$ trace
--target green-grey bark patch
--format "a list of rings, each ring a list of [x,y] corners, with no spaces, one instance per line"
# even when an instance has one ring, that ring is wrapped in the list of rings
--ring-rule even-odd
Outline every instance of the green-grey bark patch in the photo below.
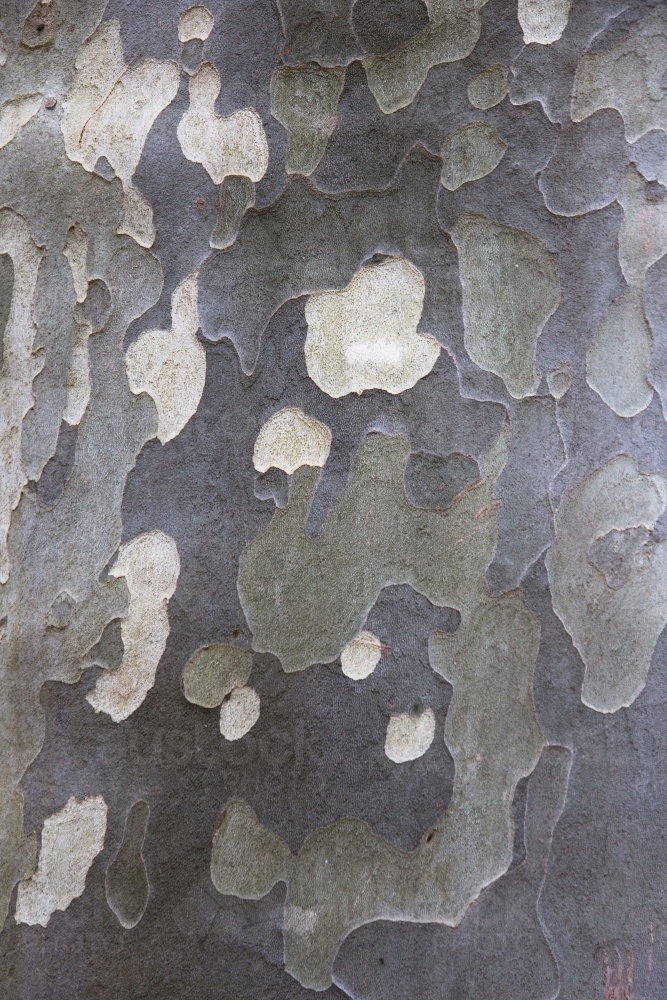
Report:
[[[405,473],[405,488],[408,499],[416,506],[422,508],[447,508],[461,492],[479,480],[479,467],[476,461],[470,456],[455,452],[444,457],[423,452],[410,454]]]
[[[286,864],[286,847],[271,841],[271,860],[264,892],[282,877],[289,884],[283,924],[286,968],[306,987],[327,989],[337,949],[353,928],[380,918],[457,924],[480,890],[506,871],[512,856],[511,803],[516,783],[533,769],[543,744],[532,701],[532,679],[539,641],[539,627],[517,590],[496,599],[488,594],[484,575],[494,553],[497,535],[494,487],[507,455],[507,435],[504,431],[480,462],[481,481],[462,493],[447,511],[417,509],[408,502],[402,482],[409,452],[405,438],[370,435],[358,451],[346,491],[334,504],[317,537],[309,537],[304,528],[318,479],[312,469],[300,469],[293,477],[289,506],[276,512],[268,528],[248,545],[240,559],[238,589],[256,649],[278,655],[286,671],[302,670],[314,663],[332,661],[359,631],[383,587],[406,582],[434,604],[459,609],[462,619],[456,634],[433,633],[428,653],[433,669],[453,685],[454,695],[445,725],[445,739],[457,769],[451,805],[412,855],[399,851],[358,820],[343,819],[308,836],[297,858]],[[256,865],[264,837],[273,838],[255,819],[244,813],[244,835],[240,839],[230,813],[216,836],[212,875],[218,890],[256,897]],[[232,863],[239,840],[254,847]]]
[[[465,184],[485,177],[496,168],[504,156],[507,146],[492,126],[485,122],[477,121],[463,126],[447,137],[440,150],[443,161],[441,176],[441,182],[447,190],[453,191]]]
[[[228,804],[223,815],[221,824],[214,837],[211,859],[211,877],[218,891],[248,899],[259,899],[271,890],[276,883],[287,878],[291,867],[292,857],[286,842],[260,824],[250,806],[238,799]]]
[[[644,688],[655,644],[667,621],[667,541],[650,541],[638,548],[632,546],[624,552],[629,566],[614,569],[615,582],[624,578],[623,584],[612,589],[602,571],[591,561],[590,554],[594,543],[614,531],[643,528],[650,532],[667,506],[667,479],[660,475],[646,475],[639,472],[634,461],[625,455],[619,455],[597,470],[563,497],[555,518],[556,538],[547,555],[547,565],[554,609],[571,637],[585,664],[582,701],[599,712],[614,712],[631,704]]]
[[[196,651],[186,665],[183,676],[184,693],[187,701],[205,708],[218,707],[234,688],[246,686],[252,669],[252,655],[246,650],[227,644],[211,644]]]
[[[146,802],[139,800],[133,804],[128,813],[122,842],[113,860],[107,869],[105,879],[106,896],[108,904],[124,928],[130,929],[139,923],[147,907],[149,895],[149,883],[142,850],[148,824],[150,809]]]
[[[285,164],[287,173],[311,174],[322,158],[328,141],[335,128],[338,101],[344,85],[345,71],[341,66],[328,69],[316,66],[295,67],[281,66],[276,69],[271,81],[271,109],[273,116],[287,129],[288,141]]]
[[[248,209],[255,204],[255,188],[251,179],[242,175],[231,175],[226,177],[220,186],[218,197],[218,213],[215,226],[209,241],[211,247],[218,249],[224,249],[232,245],[237,236],[243,216]]]
[[[632,417],[648,407],[653,397],[653,390],[647,380],[652,352],[652,337],[644,313],[642,292],[636,288],[630,287],[611,304],[599,323],[587,357],[587,382],[614,412],[623,417]]]
[[[480,110],[487,110],[497,105],[504,99],[508,92],[508,67],[502,64],[495,64],[485,68],[472,79],[467,88],[467,95],[472,106]]]
[[[4,364],[4,351],[5,347],[4,342],[5,332],[10,313],[14,281],[14,268],[11,255],[3,252],[0,256],[0,369]]]
[[[522,398],[535,392],[541,378],[535,362],[536,343],[547,321],[560,303],[560,288],[557,263],[541,241],[528,233],[493,221],[482,216],[463,215],[451,233],[459,254],[459,266],[462,289],[466,349],[472,360],[483,369],[500,375],[512,397]]]
[[[379,922],[357,930],[344,943],[334,966],[334,983],[350,997],[362,997],[366,1000],[403,1000],[407,997],[440,998],[476,998],[549,1000],[558,994],[559,968],[546,938],[538,906],[556,827],[564,806],[573,753],[562,746],[546,746],[528,782],[525,809],[525,860],[488,888],[456,929],[434,925],[413,925]],[[465,982],[465,993],[459,992]]]
[[[386,114],[390,114],[410,104],[415,98],[431,69],[436,65],[462,60],[472,52],[480,36],[481,24],[480,12],[488,0],[471,0],[465,6],[453,0],[427,0],[426,5],[429,17],[429,25],[398,47],[383,55],[365,57],[363,63],[367,76],[369,87],[381,110]]]

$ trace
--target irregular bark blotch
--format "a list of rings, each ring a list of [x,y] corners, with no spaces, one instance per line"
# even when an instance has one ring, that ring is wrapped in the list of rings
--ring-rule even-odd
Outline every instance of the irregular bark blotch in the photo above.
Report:
[[[504,99],[508,92],[508,67],[502,64],[495,64],[485,68],[472,79],[467,88],[468,98],[472,106],[480,110],[487,110],[497,105]]]
[[[429,748],[433,741],[435,733],[435,717],[433,712],[429,707],[417,714],[403,713],[391,717],[387,729],[384,750],[387,757],[395,763],[404,763],[421,757]]]
[[[221,826],[214,837],[211,861],[211,875],[213,883],[219,892],[241,896],[248,899],[259,899],[268,893],[277,882],[285,879],[290,867],[291,853],[286,843],[259,823],[253,810],[246,803],[236,800],[228,804],[223,815]]]
[[[271,78],[271,114],[287,129],[288,141],[285,166],[287,173],[299,173],[310,176],[324,155],[327,143],[336,126],[338,101],[344,85],[345,71],[342,67],[324,68],[317,66],[297,67],[279,66]]]
[[[108,904],[124,928],[131,929],[139,923],[147,907],[149,895],[149,883],[142,850],[148,824],[150,809],[146,802],[139,800],[133,804],[128,813],[125,825],[123,840],[113,860],[107,869],[105,877],[105,891]]]
[[[172,326],[170,330],[151,330],[143,332],[128,349],[125,360],[129,384],[133,394],[148,393],[154,401],[158,412],[157,437],[163,445],[178,435],[198,408],[206,380],[206,354],[196,335],[199,325],[197,305],[197,273],[184,279],[175,290],[171,300]]]
[[[54,911],[67,909],[73,899],[82,895],[87,875],[94,859],[103,850],[107,818],[107,807],[102,795],[77,801],[72,795],[63,809],[47,818],[44,823],[37,871],[30,879],[19,883],[15,915],[16,923],[38,924],[46,927]]]
[[[246,685],[252,671],[252,655],[246,650],[227,644],[211,644],[196,651],[186,665],[183,676],[184,693],[187,700],[192,703],[205,708],[218,707],[232,690]]]
[[[646,475],[638,472],[635,461],[625,455],[619,455],[598,469],[563,497],[555,517],[556,538],[547,555],[546,561],[554,609],[581,655],[585,667],[582,697],[583,703],[600,712],[614,712],[630,705],[644,688],[655,644],[667,621],[667,541],[651,541],[629,552],[629,567],[626,571],[626,582],[616,589],[610,587],[603,573],[590,560],[591,546],[611,532],[643,527],[650,532],[667,506],[667,479],[660,475]]]
[[[305,465],[317,467],[323,467],[329,455],[333,435],[327,426],[296,407],[285,407],[272,415],[263,425],[256,439],[253,454],[253,465],[258,472],[264,473],[271,467],[280,469],[291,476],[297,469]]]
[[[483,178],[492,172],[501,161],[508,147],[492,126],[484,122],[473,122],[463,126],[447,137],[440,150],[443,161],[441,182],[448,191],[455,191],[464,184]]]
[[[368,389],[378,388],[396,394],[410,388],[431,371],[440,353],[440,345],[434,338],[417,332],[424,300],[425,284],[421,272],[406,259],[393,259],[377,265],[366,265],[359,269],[346,288],[338,291],[316,293],[309,297],[306,307],[308,330],[305,347],[306,364],[310,377],[324,392],[335,398],[354,392],[359,394]]]
[[[560,304],[560,287],[557,262],[539,239],[521,230],[500,224],[481,216],[463,215],[452,230],[452,238],[458,250],[460,275],[463,292],[463,309],[466,349],[472,360],[483,369],[500,375],[512,397],[522,398],[535,392],[541,379],[535,361],[536,343],[547,321]]]
[[[380,660],[382,653],[382,645],[379,639],[372,633],[366,630],[362,630],[344,646],[340,655],[342,672],[351,679],[358,680],[364,679],[372,673]]]
[[[176,589],[180,567],[178,552],[174,540],[160,531],[153,531],[139,536],[121,546],[117,560],[108,572],[110,576],[125,578],[130,594],[128,612],[121,625],[124,654],[120,667],[99,677],[93,690],[86,696],[96,712],[105,711],[116,723],[126,719],[141,705],[155,681],[156,671],[170,631],[166,604]]]
[[[151,246],[153,241],[152,210],[139,191],[132,186],[132,177],[137,166],[148,134],[156,118],[173,100],[178,89],[179,73],[177,64],[172,61],[144,60],[135,66],[125,64],[120,34],[120,23],[116,20],[103,21],[93,34],[81,47],[76,57],[74,77],[63,103],[62,131],[67,153],[70,159],[92,172],[99,158],[105,157],[123,184],[125,195],[125,213],[119,231],[132,236],[141,246]]]

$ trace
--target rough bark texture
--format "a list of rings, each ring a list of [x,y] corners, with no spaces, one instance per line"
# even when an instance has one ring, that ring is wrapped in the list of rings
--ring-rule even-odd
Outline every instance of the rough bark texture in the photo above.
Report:
[[[3,0],[0,10],[0,989],[6,1000],[302,1000],[312,995],[380,1000],[662,1000],[667,982],[667,639],[667,4],[650,0],[216,0],[188,7],[187,0]]]

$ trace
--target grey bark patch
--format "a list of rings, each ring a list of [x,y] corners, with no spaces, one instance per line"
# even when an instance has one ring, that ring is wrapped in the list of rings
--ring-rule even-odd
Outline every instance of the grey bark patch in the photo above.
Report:
[[[285,44],[281,54],[287,64],[299,66],[313,61],[325,66],[341,66],[360,56],[363,50],[354,32],[351,22],[353,0],[288,0],[280,0],[279,5],[285,38]]]
[[[4,352],[5,346],[4,339],[5,331],[10,312],[14,282],[14,268],[11,255],[4,253],[0,255],[0,369],[4,362]]]
[[[94,168],[94,173],[108,181],[111,181],[117,176],[114,169],[109,162],[106,156],[100,156],[96,162]]]
[[[256,497],[260,500],[274,500],[277,507],[285,507],[288,501],[289,491],[289,477],[282,469],[272,468],[263,474],[259,474],[255,477],[253,485],[253,491]]]
[[[61,497],[71,475],[75,463],[78,429],[76,425],[72,426],[65,421],[62,421],[58,435],[56,450],[54,454],[45,465],[41,476],[34,488],[41,506],[49,510],[53,509]]]
[[[588,557],[589,561],[604,574],[607,583],[610,588],[616,590],[623,586],[629,579],[632,573],[636,555],[649,542],[650,534],[647,528],[641,526],[634,528],[630,528],[620,531],[615,529],[594,541],[589,550]]]
[[[539,183],[547,208],[558,215],[573,216],[600,209],[615,200],[618,194],[623,173],[631,157],[631,151],[626,142],[621,116],[616,110],[601,110],[583,122],[573,124],[564,130],[552,157],[540,176]]]
[[[72,612],[76,605],[76,601],[64,590],[55,600],[52,605],[47,618],[46,627],[53,629],[60,629],[67,628],[70,623],[72,616]]]
[[[656,180],[662,174],[667,154],[667,135],[662,129],[653,129],[636,141],[630,148],[630,157],[646,180]]]
[[[536,343],[546,322],[561,302],[558,266],[544,244],[529,233],[502,225],[480,216],[465,215],[457,222],[452,235],[458,251],[462,285],[466,349],[472,360],[482,368],[501,376],[512,396],[518,398],[534,394],[540,379],[535,363]]]
[[[105,325],[111,313],[112,305],[112,298],[108,286],[105,281],[99,278],[94,278],[88,285],[86,297],[83,303],[77,303],[74,313],[77,322],[90,324],[94,333],[99,332]]]
[[[127,815],[122,842],[113,860],[106,871],[105,880],[106,897],[109,906],[125,929],[130,929],[137,925],[143,916],[148,903],[149,893],[149,883],[142,851],[148,825],[150,809],[147,803],[141,800],[134,803]]]
[[[355,0],[352,10],[352,24],[357,37],[367,52],[383,54],[397,47],[428,26],[429,20],[426,6],[423,0]]]
[[[108,669],[113,669],[121,665],[124,649],[121,628],[121,618],[115,618],[106,625],[99,640],[90,650],[87,657],[90,664],[104,667]]]
[[[188,701],[205,708],[213,708],[219,706],[234,688],[245,686],[249,679],[252,667],[252,656],[248,651],[226,644],[212,644],[201,648],[195,652],[186,665],[183,677],[184,694]]]
[[[189,75],[194,75],[199,68],[202,59],[204,43],[200,38],[191,38],[182,45],[181,52],[181,65],[184,71]]]
[[[409,456],[405,474],[405,487],[407,496],[416,506],[424,508],[446,508],[467,487],[479,480],[479,468],[477,462],[469,456],[454,452],[446,457],[420,452]]]

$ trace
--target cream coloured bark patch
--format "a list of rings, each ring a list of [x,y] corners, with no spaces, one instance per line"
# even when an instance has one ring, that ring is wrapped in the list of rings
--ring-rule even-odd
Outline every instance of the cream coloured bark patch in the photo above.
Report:
[[[41,94],[28,94],[4,101],[0,108],[0,149],[8,144],[22,127],[36,114],[40,107],[42,99]]]
[[[46,927],[54,911],[67,909],[71,902],[83,894],[87,874],[95,858],[103,850],[107,818],[107,806],[101,795],[77,801],[72,795],[64,808],[46,819],[43,827],[38,866],[34,875],[28,880],[19,883],[15,915],[16,923],[37,924]]]
[[[197,306],[197,274],[185,278],[172,294],[172,328],[168,330],[150,330],[143,333],[128,349],[126,356],[126,366],[130,388],[136,395],[146,391],[153,399],[158,412],[158,438],[163,444],[177,436],[196,411],[203,392],[206,376],[206,353],[195,334],[199,326]]]
[[[379,639],[371,632],[362,629],[352,640],[346,644],[341,653],[341,667],[344,674],[354,680],[362,680],[369,676],[375,669],[381,657],[382,645]]]
[[[260,713],[260,697],[253,688],[245,686],[234,688],[222,704],[220,714],[220,733],[229,741],[238,740],[248,733],[259,719]]]
[[[73,81],[63,101],[62,130],[67,154],[72,161],[81,163],[85,169],[92,172],[99,158],[105,156],[128,192],[148,134],[156,118],[173,99],[178,89],[179,73],[177,64],[173,61],[144,60],[135,66],[125,64],[120,34],[120,24],[116,19],[102,22],[93,34],[81,47],[76,57]],[[151,208],[138,193],[128,195],[120,231],[139,236],[137,242],[145,246],[152,230],[152,222],[148,225],[146,217]],[[138,223],[131,221],[138,215]]]
[[[209,35],[214,25],[214,19],[213,15],[205,6],[199,5],[194,5],[186,10],[180,15],[178,25],[178,35],[179,41],[183,43],[194,39],[205,40]]]
[[[629,285],[642,288],[647,269],[664,256],[667,251],[667,199],[660,201],[651,200],[647,195],[647,186],[642,176],[632,164],[625,171],[618,199],[624,213],[624,219],[619,234],[619,262],[625,278]]]
[[[202,164],[215,184],[221,184],[228,175],[243,175],[256,182],[262,178],[268,166],[268,146],[261,119],[253,108],[245,108],[237,111],[225,118],[215,114],[214,105],[221,88],[220,74],[211,63],[204,63],[196,74],[190,78],[189,87],[190,105],[178,125],[177,133],[183,154],[189,160]]]
[[[523,33],[523,37],[526,44],[535,43],[545,45],[551,44],[559,39],[567,26],[572,0],[518,0],[518,17]]]
[[[255,443],[253,455],[253,463],[256,470],[263,474],[271,467],[279,468],[290,475],[298,468],[304,465],[320,467],[326,463],[330,450],[332,438],[331,432],[327,426],[296,407],[286,407],[272,415],[261,428]]]
[[[16,507],[27,479],[22,461],[21,444],[23,419],[34,402],[32,384],[35,377],[42,368],[43,360],[32,353],[34,339],[37,331],[33,318],[32,305],[42,254],[32,239],[25,221],[10,209],[2,209],[0,213],[0,253],[7,253],[13,259],[14,279],[11,302],[4,333],[4,351],[0,389],[0,462],[2,470],[0,477],[0,583],[5,583],[9,577],[10,563],[7,548],[7,536],[12,512]]]
[[[416,333],[423,307],[425,284],[421,272],[407,260],[398,258],[375,265],[366,265],[359,269],[346,288],[338,291],[317,292],[309,297],[306,307],[308,330],[305,346],[307,373],[323,391],[335,398],[354,392],[359,394],[368,389],[383,389],[394,394],[405,391],[430,372],[440,353],[440,345],[434,337]]]
[[[435,730],[435,718],[432,710],[428,708],[418,715],[414,716],[408,713],[402,713],[391,717],[387,729],[384,749],[387,757],[395,763],[402,763],[419,758],[426,752],[433,742]]]
[[[86,696],[96,712],[104,711],[116,722],[126,719],[141,705],[155,681],[156,671],[170,631],[167,610],[168,601],[176,589],[180,567],[180,562],[176,545],[172,538],[160,531],[153,531],[141,535],[121,546],[117,560],[108,573],[115,577],[125,577],[130,596],[128,612],[121,625],[121,633],[124,649],[123,659],[119,667],[100,676],[94,689]]]

